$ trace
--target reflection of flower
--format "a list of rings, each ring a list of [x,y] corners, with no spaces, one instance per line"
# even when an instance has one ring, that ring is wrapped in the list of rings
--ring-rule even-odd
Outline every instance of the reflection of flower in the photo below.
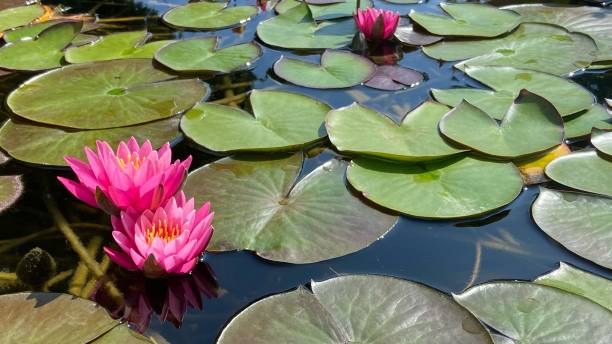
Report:
[[[141,333],[147,329],[153,314],[157,314],[162,322],[167,321],[172,322],[176,327],[180,327],[184,314],[188,307],[201,310],[203,306],[202,295],[209,299],[218,297],[219,287],[212,271],[207,263],[199,263],[190,275],[172,276],[167,279],[148,279],[141,274],[132,272],[126,273],[117,280],[116,284],[123,294],[124,298],[124,304],[118,306],[106,293],[105,288],[101,287],[103,283],[99,283],[90,298],[108,309],[115,317],[124,319],[131,324]]]
[[[364,9],[366,10],[357,9],[357,12],[354,16],[357,26],[368,41],[377,42],[387,40],[392,37],[398,25],[400,17],[398,13],[396,12],[380,9],[370,8]]]
[[[86,147],[85,151],[88,162],[84,162],[71,157],[64,157],[77,176],[78,182],[61,177],[57,177],[73,195],[91,206],[101,208],[107,211],[111,208],[123,210],[130,207],[138,211],[149,209],[154,209],[176,194],[181,186],[191,162],[191,156],[184,161],[177,160],[172,164],[171,157],[171,149],[167,143],[158,150],[153,150],[150,141],[146,141],[140,147],[136,140],[133,136],[127,143],[120,141],[116,154],[106,141],[97,141],[97,153]]]
[[[210,204],[206,203],[198,210],[194,210],[194,198],[187,200],[182,190],[176,197],[172,197],[162,206],[153,211],[149,210],[139,213],[129,208],[121,212],[120,217],[113,216],[111,220],[114,228],[113,237],[123,252],[117,251],[105,246],[105,251],[114,262],[129,270],[141,270],[149,277],[159,277],[168,274],[183,274],[188,273],[194,268],[200,255],[210,240],[213,230],[211,225],[214,214],[210,212]]]

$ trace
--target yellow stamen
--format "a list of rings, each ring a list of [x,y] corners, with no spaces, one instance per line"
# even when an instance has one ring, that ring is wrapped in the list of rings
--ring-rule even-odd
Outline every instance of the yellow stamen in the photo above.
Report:
[[[129,164],[131,164],[137,170],[140,166],[142,161],[140,157],[136,154],[131,154],[131,153],[127,155],[127,161],[121,158],[117,157],[118,162],[119,166],[123,169]]]
[[[181,234],[181,230],[180,225],[176,224],[168,223],[167,219],[163,219],[163,223],[160,219],[157,224],[153,223],[150,227],[146,228],[145,233],[145,241],[150,245],[157,236],[166,242],[169,242],[175,239]]]

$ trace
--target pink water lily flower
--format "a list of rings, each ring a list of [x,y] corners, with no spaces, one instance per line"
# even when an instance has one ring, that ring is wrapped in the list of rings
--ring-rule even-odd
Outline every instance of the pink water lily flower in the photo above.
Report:
[[[399,13],[382,9],[368,8],[364,10],[358,9],[354,17],[356,24],[359,29],[368,41],[377,42],[383,41],[392,38],[395,31],[398,25],[400,17]]]
[[[72,157],[65,157],[66,161],[76,174],[78,181],[57,177],[71,193],[82,201],[94,207],[100,208],[114,215],[120,210],[124,210],[130,207],[138,211],[142,211],[146,209],[155,209],[178,192],[186,175],[191,162],[191,156],[184,160],[171,161],[171,149],[167,143],[158,150],[154,150],[148,139],[140,147],[135,138],[131,137],[127,143],[120,141],[116,153],[106,141],[96,141],[97,151],[85,147],[87,163]]]
[[[162,206],[153,211],[149,210],[140,213],[130,209],[121,212],[120,217],[114,216],[110,219],[114,229],[112,234],[121,251],[105,247],[104,250],[115,263],[129,270],[142,270],[147,277],[160,277],[170,274],[183,274],[191,272],[197,263],[200,255],[208,244],[213,232],[212,223],[214,213],[210,212],[210,203],[206,203],[198,210],[194,209],[194,198],[186,200],[182,190],[176,197],[172,197]]]

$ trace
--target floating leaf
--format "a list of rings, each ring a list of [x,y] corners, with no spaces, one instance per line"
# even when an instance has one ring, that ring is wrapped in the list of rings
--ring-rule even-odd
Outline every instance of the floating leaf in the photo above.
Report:
[[[164,22],[177,27],[210,30],[215,30],[237,26],[248,20],[253,16],[257,14],[257,7],[253,6],[236,6],[228,7],[227,3],[205,2],[195,2],[174,8],[165,13],[162,18]]]
[[[545,182],[547,179],[544,171],[546,166],[553,160],[558,157],[566,155],[571,153],[570,147],[565,144],[561,144],[556,148],[541,156],[515,162],[521,173],[523,180],[526,185],[531,185]]]
[[[500,38],[479,40],[451,41],[443,41],[423,48],[424,53],[435,59],[447,61],[467,60],[456,65],[460,69],[470,66],[502,66],[534,70],[557,75],[565,75],[587,67],[593,59],[593,55],[597,48],[591,38],[583,34],[568,32],[562,28],[546,24],[526,23],[521,25],[510,34]]]
[[[38,4],[33,5],[16,7],[5,9],[0,12],[0,33],[7,30],[28,24],[35,20],[44,14],[44,9],[42,5]]]
[[[563,121],[554,107],[545,99],[524,89],[515,100],[500,123],[476,107],[465,101],[442,117],[439,124],[440,132],[449,139],[462,145],[490,156],[508,159],[515,159],[543,152],[561,144],[564,137],[563,128]]]
[[[383,114],[357,104],[331,111],[326,120],[326,128],[332,142],[340,151],[375,156],[390,159],[412,161],[421,161],[437,159],[458,153],[462,151],[448,145],[440,135],[437,128],[439,120],[450,109],[446,106],[432,102],[425,102],[405,116],[399,125]]]
[[[66,66],[35,77],[27,81],[10,94],[7,99],[8,106],[18,115],[34,121],[66,127],[86,129],[102,129],[137,124],[173,116],[190,108],[208,94],[208,87],[198,79],[179,80],[174,76],[155,68],[150,59],[125,59]]]
[[[37,71],[60,67],[64,56],[63,49],[69,45],[73,39],[80,31],[82,24],[81,22],[65,22],[50,27],[44,30],[38,35],[36,39],[19,41],[8,43],[0,49],[0,68],[15,70]]]
[[[493,282],[474,287],[459,295],[454,295],[455,300],[482,321],[501,333],[519,343],[592,344],[605,344],[612,342],[612,333],[609,329],[612,322],[612,313],[599,305],[585,298],[551,287],[525,282]]]
[[[495,37],[511,31],[519,25],[521,21],[521,16],[512,11],[499,9],[493,6],[484,4],[470,4],[462,3],[458,4],[442,3],[439,6],[451,17],[434,14],[419,12],[412,12],[408,15],[412,20],[431,33],[436,35],[447,36]]]
[[[158,49],[172,41],[168,40],[158,41],[146,44],[144,43],[150,39],[151,35],[145,31],[134,31],[132,32],[122,32],[101,37],[91,44],[76,47],[72,47],[66,50],[65,54],[66,60],[70,63],[81,63],[97,61],[102,61],[118,59],[141,58],[152,58]]]
[[[595,104],[589,109],[564,118],[565,133],[566,139],[574,139],[588,136],[591,132],[592,128],[607,129],[612,129],[612,116],[599,104]]]
[[[120,141],[127,141],[132,135],[140,142],[147,140],[151,140],[153,146],[159,147],[165,143],[173,141],[180,135],[178,130],[179,118],[174,117],[162,120],[134,126],[106,129],[78,131],[69,131],[59,128],[42,126],[29,123],[17,122],[9,119],[0,129],[0,147],[17,160],[29,163],[54,166],[67,166],[63,156],[72,156],[81,159],[85,158],[83,147],[88,146],[94,149],[96,140],[103,140],[108,142],[112,147],[116,147]]]
[[[389,3],[402,5],[407,4],[418,4],[423,3],[426,1],[424,0],[384,0],[384,1]]]
[[[377,66],[375,74],[365,83],[366,86],[383,90],[400,90],[409,87],[414,87],[422,82],[424,78],[422,74],[414,70],[396,65],[385,65],[381,66]]]
[[[360,1],[356,0],[347,0],[339,3],[319,5],[308,2],[308,7],[315,21],[341,18],[346,17],[352,17],[356,10],[358,2],[360,4],[360,8],[365,10],[366,8],[374,6],[370,0],[364,0]]]
[[[564,290],[571,293],[585,297],[595,302],[612,311],[612,281],[589,273],[573,267],[560,261],[559,268],[549,273],[539,277],[534,281],[535,283],[549,286]]]
[[[316,5],[323,5],[328,4],[341,3],[347,1],[345,0],[305,0],[306,3]]]
[[[568,192],[557,191],[549,189],[541,188],[539,196],[532,206],[532,215],[537,225],[551,237],[573,252],[583,257],[608,268],[612,268],[612,214],[610,210],[612,199],[598,196]]]
[[[282,56],[274,65],[274,72],[280,77],[290,82],[300,86],[323,89],[338,88],[344,88],[354,86],[366,81],[372,77],[376,70],[376,66],[366,58],[349,52],[336,50],[326,50],[321,57],[321,65],[300,60],[289,58]]]
[[[312,293],[301,287],[296,290],[267,297],[253,304],[241,312],[228,324],[219,337],[218,344],[243,343],[246,336],[253,343],[327,343],[332,344],[355,343],[384,343],[405,344],[426,343],[449,344],[491,344],[491,340],[485,329],[474,317],[444,294],[423,285],[397,278],[371,275],[347,275],[320,282],[311,282]]]
[[[511,202],[520,194],[523,184],[520,174],[512,163],[486,161],[468,156],[456,156],[440,161],[417,163],[391,163],[377,160],[361,159],[353,160],[347,172],[348,182],[369,200],[384,207],[415,217],[437,219],[445,219],[477,216],[504,206]]]
[[[157,52],[155,59],[162,64],[174,70],[182,72],[219,72],[228,73],[238,69],[249,67],[254,60],[258,58],[262,53],[260,47],[254,43],[248,43],[235,45],[219,49],[218,46],[218,37],[214,37],[198,38],[178,41],[167,45]]]
[[[612,157],[612,131],[608,130],[603,130],[594,128],[592,132],[591,138],[591,142],[594,147],[601,153],[610,157]]]
[[[471,104],[481,109],[492,117],[501,120],[521,90],[525,89],[542,97],[549,101],[559,112],[563,116],[571,115],[583,110],[589,109],[595,102],[595,97],[585,88],[570,80],[549,74],[508,67],[467,67],[465,71],[469,76],[492,88],[494,91],[479,89],[461,88],[446,90],[432,89],[432,94],[437,101],[453,107],[459,105],[464,98]]]
[[[553,160],[547,167],[545,171],[547,176],[558,183],[580,190],[595,193],[612,197],[612,162],[602,158],[598,155],[596,151],[592,150],[573,153]]]
[[[395,36],[401,43],[413,46],[422,46],[432,44],[439,41],[443,39],[443,37],[428,34],[419,32],[414,30],[413,25],[409,25],[405,26],[401,26],[397,28],[394,34]]]
[[[207,165],[189,174],[184,189],[187,194],[196,198],[197,204],[208,200],[215,205],[215,233],[208,249],[213,251],[246,250],[256,251],[259,256],[271,260],[300,264],[316,262],[345,255],[366,247],[383,235],[393,226],[397,219],[368,206],[351,194],[344,182],[346,163],[336,159],[327,162],[296,183],[302,164],[302,154],[298,153],[288,157],[269,157],[265,160],[249,157],[226,158]]]
[[[205,103],[199,105],[187,112],[181,122],[181,128],[190,139],[210,150],[219,152],[240,151],[269,151],[290,150],[298,148],[321,139],[324,135],[319,132],[327,113],[331,108],[327,105],[307,96],[287,92],[258,90],[252,90],[250,100],[253,114],[234,107]]]
[[[112,319],[104,309],[93,302],[66,294],[50,293],[19,293],[0,296],[0,305],[3,311],[0,315],[0,330],[4,341],[11,343],[79,343],[108,343],[106,336],[112,336],[115,343],[119,342],[127,344],[138,343],[151,343],[151,342],[127,329],[127,325],[121,323],[117,320]],[[120,326],[126,328],[121,330]]]
[[[495,334],[491,334],[491,338],[493,339],[493,343],[496,344],[516,344],[513,340],[507,337],[501,335]]]
[[[47,22],[36,23],[30,24],[26,26],[22,26],[9,31],[4,32],[3,38],[5,42],[10,43],[18,41],[23,39],[34,38],[46,29],[62,22],[58,21],[45,21]]]
[[[0,176],[0,213],[4,211],[17,201],[23,192],[23,185],[22,181],[21,176]]]
[[[523,4],[504,7],[520,14],[523,22],[536,22],[552,24],[564,27],[571,32],[579,32],[588,35],[594,39],[599,49],[596,54],[595,61],[605,61],[612,60],[612,41],[610,38],[612,35],[612,12],[606,9],[592,6],[569,7],[561,6],[552,6],[541,4]]]
[[[316,49],[339,48],[349,45],[354,37],[356,31],[356,27],[353,19],[342,20],[338,21],[328,21],[314,22],[306,4],[300,4],[296,7],[290,8],[280,15],[276,16],[264,21],[260,22],[257,27],[257,36],[265,43],[274,46],[289,49]]]

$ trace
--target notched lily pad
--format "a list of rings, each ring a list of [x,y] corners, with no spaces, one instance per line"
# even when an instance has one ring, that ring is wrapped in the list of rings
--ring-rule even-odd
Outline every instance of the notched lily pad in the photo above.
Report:
[[[492,282],[473,287],[461,294],[453,296],[455,300],[482,321],[501,333],[519,343],[592,344],[604,344],[612,341],[612,333],[609,329],[609,325],[612,321],[612,313],[598,304],[580,296],[552,287],[526,282]]]
[[[351,194],[344,182],[346,162],[336,159],[328,161],[297,182],[303,161],[302,154],[298,153],[290,156],[258,158],[253,156],[220,159],[189,174],[184,189],[187,195],[195,197],[197,202],[211,201],[215,206],[215,233],[208,248],[213,251],[252,250],[265,259],[299,264],[312,263],[345,255],[367,247],[388,231],[397,222],[397,217],[388,215],[368,206]]]
[[[376,67],[376,73],[365,83],[366,86],[383,90],[399,90],[416,86],[422,82],[424,78],[422,74],[412,69],[411,69],[396,65],[383,65]]]
[[[594,193],[612,197],[612,162],[599,156],[596,150],[589,150],[574,153],[555,159],[547,166],[545,171],[547,176],[551,179],[559,183],[575,189]]]
[[[564,117],[565,135],[567,139],[578,139],[591,135],[592,128],[605,129],[612,129],[612,117],[601,104],[596,104],[587,110],[582,111],[571,116]]]
[[[208,103],[200,104],[187,112],[181,122],[181,128],[189,138],[207,149],[218,152],[247,151],[271,151],[294,150],[319,140],[325,136],[320,130],[326,115],[331,108],[326,104],[304,95],[286,92],[265,90],[253,90],[250,96],[250,102],[253,114],[238,108]]]
[[[523,184],[520,174],[512,163],[496,162],[483,160],[464,155],[460,155],[437,161],[416,163],[394,163],[360,158],[352,161],[347,173],[348,182],[365,197],[373,202],[386,208],[416,217],[434,219],[453,219],[480,215],[504,206],[513,201],[521,192]]]
[[[591,135],[591,141],[592,145],[596,148],[598,152],[612,158],[612,130],[605,130],[594,128]]]
[[[443,41],[423,48],[424,53],[435,59],[446,61],[466,60],[455,65],[459,69],[477,66],[502,66],[534,70],[557,75],[566,75],[585,68],[592,62],[597,48],[593,40],[584,34],[567,32],[564,28],[546,24],[530,23],[523,23],[514,32],[499,38],[479,40],[449,41]]]
[[[448,145],[440,135],[437,128],[439,120],[450,109],[446,106],[432,102],[426,102],[407,114],[399,125],[385,115],[355,103],[350,106],[330,111],[326,119],[326,128],[332,142],[340,151],[375,156],[388,159],[411,161],[422,161],[438,159],[461,152],[463,151]]]
[[[31,40],[24,40],[8,43],[0,48],[0,68],[12,70],[37,71],[55,68],[61,66],[64,55],[63,51],[80,31],[82,26],[82,22],[66,22],[54,25],[44,30],[35,38]]]
[[[462,3],[457,4],[447,3],[441,3],[440,7],[451,17],[434,14],[419,12],[411,12],[409,15],[412,20],[433,34],[443,36],[462,36],[485,37],[495,37],[510,31],[517,27],[521,21],[521,16],[512,11],[500,9],[491,5]]]
[[[592,107],[595,102],[595,97],[586,89],[573,81],[553,75],[539,72],[508,67],[468,67],[464,70],[469,76],[490,87],[493,91],[481,89],[459,88],[446,90],[432,89],[432,95],[437,101],[450,106],[458,106],[464,98],[471,104],[479,108],[494,118],[501,120],[521,90],[525,89],[546,99],[553,105],[562,116],[569,116]]]
[[[280,77],[290,82],[300,86],[323,89],[340,88],[344,88],[358,85],[370,79],[376,71],[376,65],[364,57],[349,52],[336,50],[327,50],[322,54],[320,64],[289,58],[282,56],[274,65],[274,72]]]
[[[515,100],[500,123],[478,108],[465,101],[449,112],[440,120],[439,127],[442,134],[452,141],[469,148],[494,157],[509,159],[523,158],[534,154],[543,152],[561,144],[564,137],[562,118],[552,104],[543,98],[524,89]]]
[[[250,67],[253,62],[262,55],[261,48],[253,42],[249,43],[235,45],[223,48],[218,48],[218,37],[197,38],[178,41],[167,45],[160,50],[155,55],[155,59],[162,64],[176,71],[183,72],[217,72],[228,73],[240,69],[244,69]]]
[[[247,21],[253,16],[257,14],[257,7],[253,6],[236,6],[228,7],[226,3],[208,2],[196,2],[173,8],[164,14],[162,20],[170,25],[183,28],[207,30],[215,30],[237,26]]]
[[[437,42],[443,39],[443,37],[415,31],[412,24],[404,26],[399,26],[396,30],[394,34],[395,38],[403,44],[414,46],[423,46],[432,44]]]
[[[159,147],[165,143],[174,141],[180,134],[178,129],[179,121],[178,116],[139,125],[108,129],[76,131],[38,125],[22,121],[7,120],[0,129],[0,147],[15,159],[28,163],[52,166],[67,166],[63,156],[72,156],[81,159],[85,159],[83,147],[88,146],[94,149],[96,140],[105,140],[114,148],[121,141],[127,141],[132,135],[140,142],[149,139],[154,147]]]
[[[124,32],[107,35],[99,38],[91,44],[68,48],[65,53],[66,60],[70,63],[81,63],[97,61],[102,61],[118,59],[143,58],[152,58],[158,49],[172,41],[168,40],[157,41],[149,43],[145,43],[153,36],[145,31],[135,31],[133,32]]]
[[[14,7],[5,9],[0,12],[0,33],[1,33],[10,29],[29,24],[44,14],[45,11],[42,5],[38,4],[33,4],[33,5]]]
[[[326,343],[333,344],[356,343],[370,344],[379,343],[410,344],[419,343],[456,344],[492,344],[491,339],[482,324],[464,309],[451,300],[448,296],[426,286],[398,278],[371,275],[347,275],[320,282],[311,282],[312,292],[300,287],[296,290],[270,296],[253,304],[241,312],[228,324],[219,337],[218,344],[241,344],[247,335],[253,343]]]
[[[352,17],[355,11],[359,2],[361,10],[373,6],[372,0],[346,0],[342,2],[329,4],[317,4],[307,1],[306,2],[314,20],[318,21],[321,20],[327,20],[348,17]]]
[[[14,113],[29,120],[59,126],[83,129],[103,129],[138,124],[174,116],[190,108],[209,94],[208,86],[198,79],[179,79],[175,76],[154,68],[151,59],[124,59],[66,66],[34,77],[21,85],[8,96],[7,103]]]

